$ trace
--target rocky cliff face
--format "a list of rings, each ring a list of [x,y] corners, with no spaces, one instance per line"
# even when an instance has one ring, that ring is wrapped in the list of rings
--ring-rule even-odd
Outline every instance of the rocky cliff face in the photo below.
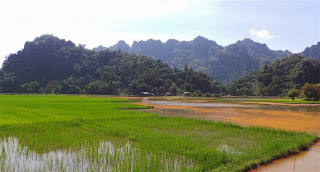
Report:
[[[320,42],[319,42],[315,45],[310,46],[312,47],[307,47],[301,54],[304,56],[313,58],[320,59]]]

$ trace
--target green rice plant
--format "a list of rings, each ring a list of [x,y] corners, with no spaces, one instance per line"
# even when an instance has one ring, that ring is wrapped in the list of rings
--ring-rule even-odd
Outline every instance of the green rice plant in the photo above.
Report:
[[[140,170],[147,171],[159,169],[162,169],[166,171],[184,171],[192,168],[193,166],[192,160],[188,160],[181,156],[171,156],[165,153],[160,155],[149,152],[141,151],[139,149],[131,147],[129,142],[119,148],[110,142],[103,142],[103,141],[96,145],[84,144],[77,151],[71,150],[73,149],[62,151],[53,151],[43,154],[38,154],[34,151],[30,151],[28,147],[23,147],[19,144],[18,139],[9,137],[0,141],[0,145],[2,149],[0,156],[0,161],[3,171],[135,171]]]

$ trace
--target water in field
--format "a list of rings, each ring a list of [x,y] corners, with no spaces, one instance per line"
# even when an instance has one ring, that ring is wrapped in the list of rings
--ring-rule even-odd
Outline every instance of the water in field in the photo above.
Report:
[[[275,161],[270,164],[261,167],[253,171],[254,172],[319,172],[320,170],[320,142],[317,142],[316,144],[311,147],[308,151],[304,151],[296,155],[295,155],[278,160]]]
[[[289,111],[310,112],[320,112],[320,106],[311,105],[303,106],[297,106],[299,105],[292,106],[288,106],[270,105],[266,105],[256,104],[253,103],[251,104],[222,103],[209,103],[189,102],[184,102],[164,101],[157,101],[145,99],[142,101],[147,104],[157,105],[172,106],[186,106],[204,108],[229,108],[227,109],[234,108],[249,109],[266,110],[270,110]]]
[[[178,116],[210,120],[215,121],[220,121],[231,122],[246,126],[248,125],[269,127],[283,129],[297,131],[305,131],[311,133],[317,133],[320,137],[320,106],[287,106],[271,105],[251,104],[219,103],[204,103],[184,102],[162,101],[146,100],[141,103],[154,106],[153,111],[161,115],[172,116]]]
[[[150,152],[143,152],[131,146],[129,142],[122,146],[118,147],[110,142],[101,142],[97,147],[92,147],[88,145],[84,145],[77,150],[59,151],[53,151],[43,154],[39,154],[26,147],[21,146],[18,139],[9,137],[9,138],[0,140],[0,171],[151,171],[155,169],[163,171],[181,171],[182,169],[193,168],[193,161],[180,156],[171,156],[164,154],[157,155]]]
[[[316,133],[320,138],[320,106],[318,105],[296,106],[298,105],[290,106],[269,105],[253,104],[203,103],[184,102],[162,101],[154,101],[145,99],[141,104],[151,105],[155,107],[150,111],[156,112],[161,115],[170,116],[176,116],[194,118],[235,123],[246,126],[259,126],[282,129],[294,131],[305,131],[309,133]],[[278,160],[255,170],[256,171],[260,171],[275,172],[279,171],[284,172],[289,171],[300,172],[309,171],[311,172],[316,171],[320,171],[320,141],[314,145],[309,150],[293,156]]]

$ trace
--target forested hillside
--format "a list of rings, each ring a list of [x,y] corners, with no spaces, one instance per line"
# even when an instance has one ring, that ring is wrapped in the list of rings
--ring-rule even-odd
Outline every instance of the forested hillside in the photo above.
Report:
[[[250,39],[245,39],[225,47],[219,45],[214,41],[209,40],[200,36],[191,41],[180,41],[173,39],[169,39],[167,42],[163,43],[159,40],[150,39],[146,41],[133,42],[132,47],[131,47],[123,41],[120,41],[113,46],[109,47],[110,50],[120,50],[150,56],[155,59],[159,59],[178,69],[183,69],[185,64],[186,65],[195,70],[204,72],[212,76],[218,80],[225,83],[229,83],[242,75],[250,72],[255,69],[259,69],[260,66],[264,64],[269,64],[276,59],[281,57],[285,57],[292,54],[290,51],[274,51],[269,49],[266,45],[255,42]],[[108,48],[100,46],[94,49],[97,51]]]
[[[254,71],[246,76],[242,76],[235,82],[228,87],[228,92],[232,95],[263,95],[278,96],[279,94],[283,95],[287,95],[288,89],[300,88],[307,82],[315,84],[320,83],[320,61],[316,59],[308,58],[302,56],[298,54],[293,55],[282,59],[277,60],[271,64],[267,65],[263,65],[261,69]]]
[[[99,52],[87,49],[83,46],[79,45],[77,46],[70,41],[66,41],[51,35],[43,35],[35,39],[31,42],[26,42],[24,48],[20,51],[7,57],[3,64],[0,75],[0,80],[1,92],[30,92],[34,93],[39,92],[81,93],[104,94],[118,94],[122,93],[131,94],[139,94],[147,91],[159,95],[169,92],[173,94],[184,91],[208,93],[220,93],[225,91],[224,87],[209,76],[201,72],[195,72],[190,68],[186,67],[181,70],[173,69],[169,65],[158,60],[154,60],[148,57],[130,53],[108,50]]]

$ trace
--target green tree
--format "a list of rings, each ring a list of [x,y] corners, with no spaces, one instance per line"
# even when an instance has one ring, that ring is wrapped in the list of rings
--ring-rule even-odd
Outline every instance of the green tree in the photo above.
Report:
[[[170,88],[169,89],[169,90],[172,95],[176,95],[178,90],[177,91],[177,87],[176,84],[172,84]]]
[[[50,81],[47,85],[45,89],[45,92],[51,94],[56,94],[60,93],[61,89],[59,82],[54,80],[55,81]]]
[[[148,84],[144,83],[141,83],[137,85],[137,90],[139,94],[142,92],[149,92],[150,90],[150,86]]]
[[[29,93],[35,93],[39,92],[39,83],[35,81],[31,81],[33,82],[26,83],[22,85],[21,84],[22,92]]]
[[[167,92],[167,88],[164,86],[160,86],[159,89],[159,94],[163,95]]]
[[[99,94],[100,92],[100,90],[101,82],[97,80],[91,82],[90,83],[86,88],[86,92],[90,94]]]
[[[44,94],[45,93],[45,89],[42,87],[39,88],[39,93],[43,93]]]
[[[301,88],[302,92],[302,94],[306,97],[304,98],[308,101],[314,100],[312,101],[319,101],[320,97],[320,86],[319,86],[315,84],[305,83],[303,87]]]
[[[192,86],[190,86],[192,85],[188,83],[184,85],[184,89],[189,92],[192,92],[193,90]]]
[[[17,84],[17,79],[14,73],[11,73],[1,72],[0,81],[1,91],[4,92],[8,92],[15,93],[17,91],[17,87],[16,82]]]
[[[195,90],[194,93],[194,95],[198,97],[202,97],[202,93],[201,90]]]
[[[113,94],[116,95],[119,93],[119,89],[121,88],[121,83],[118,81],[112,81],[111,83],[113,90]]]
[[[263,96],[267,95],[267,91],[268,89],[264,84],[260,82],[257,82],[253,85],[252,90],[253,88],[253,93],[257,96]]]
[[[300,90],[296,89],[291,89],[288,94],[288,98],[289,96],[294,102],[295,97],[298,97],[300,94]]]

